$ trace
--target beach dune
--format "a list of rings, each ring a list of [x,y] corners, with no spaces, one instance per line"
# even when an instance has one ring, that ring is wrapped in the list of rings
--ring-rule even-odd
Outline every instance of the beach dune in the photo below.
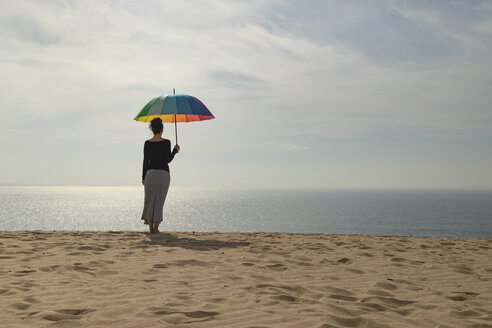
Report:
[[[175,232],[152,235],[141,232],[16,231],[0,233],[0,327],[9,327],[300,327],[304,328],[361,327],[492,327],[492,239],[469,239],[389,236],[265,233],[197,233]]]

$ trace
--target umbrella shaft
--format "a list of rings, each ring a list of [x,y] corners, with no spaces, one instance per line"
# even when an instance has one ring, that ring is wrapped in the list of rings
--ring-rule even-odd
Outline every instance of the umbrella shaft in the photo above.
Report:
[[[174,118],[175,124],[175,134],[176,146],[178,143],[177,132],[177,128],[176,113],[175,115],[175,120]]]
[[[174,118],[175,126],[175,135],[176,145],[178,144],[177,133],[177,128],[176,113]],[[175,93],[175,88],[173,88],[173,96]]]

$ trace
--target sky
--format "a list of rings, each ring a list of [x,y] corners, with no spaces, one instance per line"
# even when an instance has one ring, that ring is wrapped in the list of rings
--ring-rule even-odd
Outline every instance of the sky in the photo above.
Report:
[[[122,0],[46,1],[0,0],[0,156],[0,184],[47,185],[140,185],[144,141],[152,136],[146,124],[132,119],[151,98],[175,92],[197,96],[211,111],[217,119],[178,125],[180,152],[171,164],[172,185],[193,188],[279,188],[492,189],[492,5],[491,1],[383,1],[364,0],[316,1],[241,1],[201,0],[179,1]],[[174,125],[165,125],[164,137],[174,142]]]

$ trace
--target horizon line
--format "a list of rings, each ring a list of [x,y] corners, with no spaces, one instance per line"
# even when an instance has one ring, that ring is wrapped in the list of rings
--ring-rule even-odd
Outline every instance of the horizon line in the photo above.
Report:
[[[378,190],[385,191],[383,190],[422,191],[447,191],[492,191],[492,187],[471,186],[469,187],[312,187],[304,186],[296,187],[290,186],[286,187],[272,186],[256,186],[258,187],[244,186],[235,187],[229,186],[200,186],[176,185],[171,188],[182,189],[211,190],[372,190],[376,191]],[[49,184],[34,184],[12,183],[6,183],[0,182],[0,187],[139,187],[142,185],[136,184],[132,185],[120,184]]]

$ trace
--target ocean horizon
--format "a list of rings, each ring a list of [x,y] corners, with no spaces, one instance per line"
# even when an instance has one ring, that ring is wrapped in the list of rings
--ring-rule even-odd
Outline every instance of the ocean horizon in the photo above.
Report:
[[[202,188],[171,186],[164,209],[164,220],[161,226],[162,231],[273,232],[384,235],[492,238],[492,190],[482,189],[289,189],[238,189]],[[148,231],[140,218],[143,207],[143,186],[6,186],[0,187],[0,230],[66,230],[115,231],[119,230]]]

